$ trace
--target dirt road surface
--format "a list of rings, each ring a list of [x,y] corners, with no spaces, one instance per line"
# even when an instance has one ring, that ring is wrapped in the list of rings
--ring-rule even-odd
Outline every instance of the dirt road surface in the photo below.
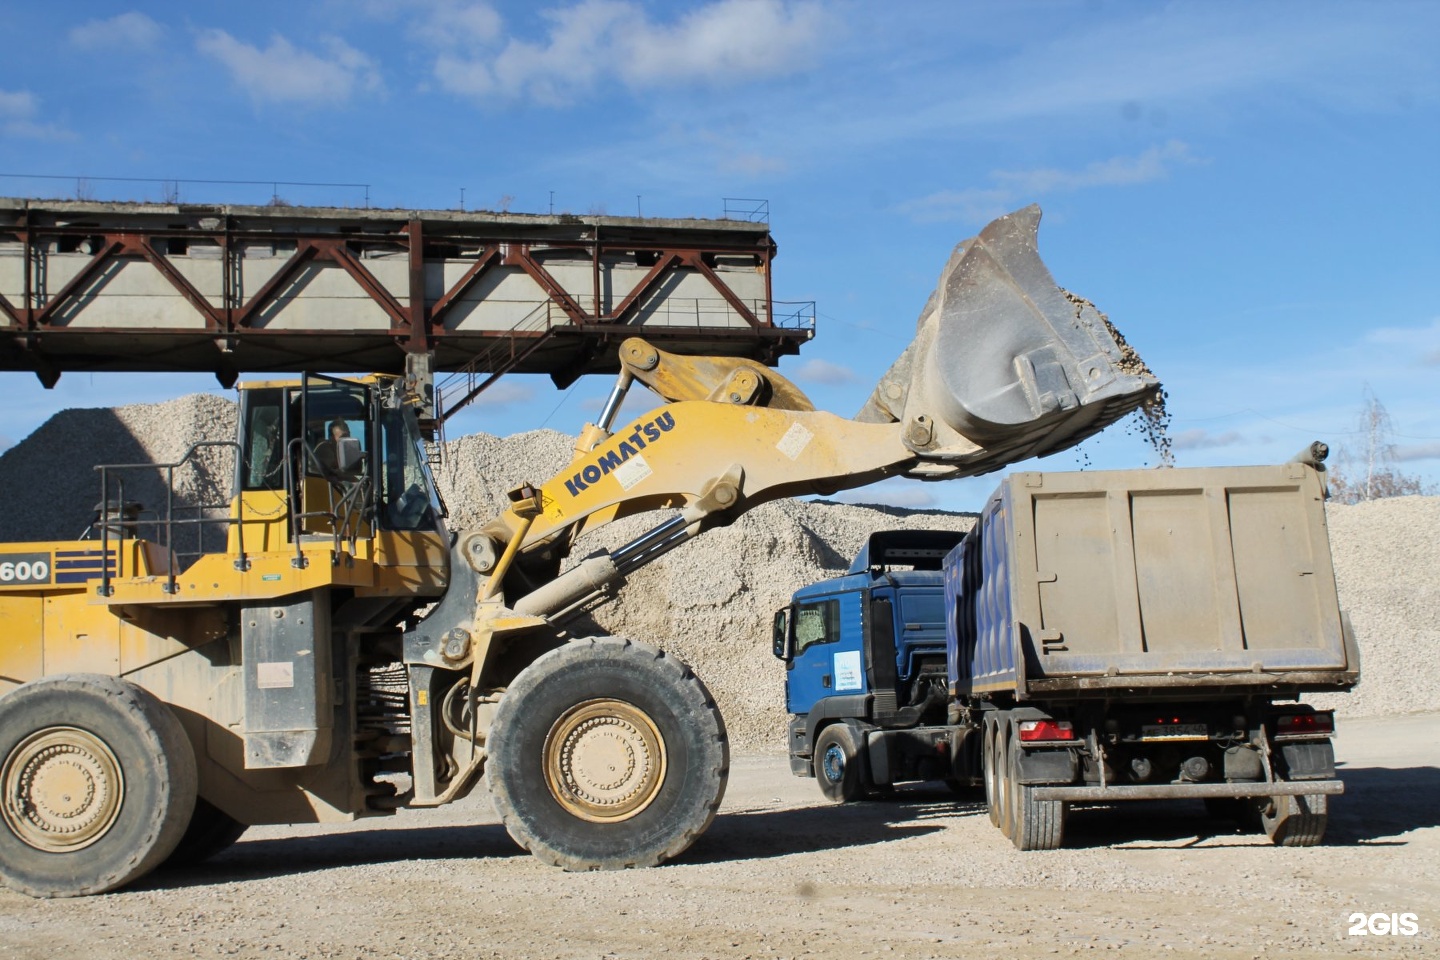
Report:
[[[1357,956],[1440,956],[1440,713],[1345,722],[1336,743],[1347,794],[1335,800],[1326,843],[1312,849],[1280,849],[1205,815],[1202,804],[1134,804],[1072,811],[1065,850],[1019,854],[989,823],[981,804],[954,801],[945,791],[904,789],[895,801],[833,807],[822,802],[813,781],[791,777],[783,755],[737,756],[725,803],[712,829],[677,863],[648,871],[564,874],[520,852],[498,823],[483,789],[458,806],[339,827],[259,827],[205,867],[159,872],[128,891],[80,900],[40,901],[0,889],[0,958],[334,957],[349,958],[893,958],[1124,956],[1241,958]],[[1416,914],[1416,934],[1351,935],[1355,914]]]

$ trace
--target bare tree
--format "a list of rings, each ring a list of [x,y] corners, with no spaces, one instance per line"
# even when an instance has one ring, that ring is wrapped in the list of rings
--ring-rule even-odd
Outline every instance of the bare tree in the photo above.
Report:
[[[1393,423],[1385,407],[1367,384],[1364,391],[1364,402],[1357,426],[1359,444],[1340,446],[1334,465],[1329,469],[1329,483],[1331,498],[1339,502],[1353,504],[1375,499],[1408,495],[1433,495],[1440,491],[1432,484],[1426,484],[1420,477],[1403,473],[1396,464],[1392,437],[1394,430]]]

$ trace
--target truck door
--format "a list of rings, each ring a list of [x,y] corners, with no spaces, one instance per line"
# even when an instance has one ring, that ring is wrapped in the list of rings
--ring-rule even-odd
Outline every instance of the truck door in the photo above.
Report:
[[[787,667],[787,709],[794,714],[808,714],[818,701],[827,697],[860,695],[868,692],[862,651],[863,633],[863,617],[860,593],[852,592],[828,597],[809,598],[795,603],[791,608],[792,626],[794,633],[794,657]]]

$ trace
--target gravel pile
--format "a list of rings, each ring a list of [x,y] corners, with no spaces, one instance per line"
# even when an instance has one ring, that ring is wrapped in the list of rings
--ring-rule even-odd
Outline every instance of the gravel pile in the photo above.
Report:
[[[1380,716],[1440,710],[1440,538],[1440,497],[1406,496],[1350,505],[1330,503],[1326,507],[1341,607],[1349,614],[1360,647],[1362,671],[1360,684],[1349,694],[1314,695],[1306,699],[1349,716]]]
[[[101,464],[164,464],[180,462],[192,445],[201,441],[235,441],[237,418],[234,402],[212,394],[196,394],[161,403],[94,409],[67,409],[56,414],[28,437],[0,455],[0,474],[7,494],[0,515],[0,542],[75,539],[89,526],[102,499],[99,474],[93,468]],[[234,457],[231,448],[200,448],[190,463],[175,470],[176,505],[193,517],[196,505],[226,503],[232,490]],[[124,482],[124,500],[143,503],[146,517],[153,518],[166,508],[165,472],[154,468],[114,474]],[[111,499],[119,500],[119,485],[111,479]]]
[[[971,515],[846,504],[785,500],[759,506],[727,528],[711,531],[632,575],[618,598],[594,611],[592,624],[571,627],[577,635],[597,630],[657,643],[691,664],[717,698],[736,747],[779,747],[784,733],[783,666],[770,655],[770,617],[803,584],[842,573],[869,533],[894,527],[966,530],[974,523]],[[1353,717],[1440,710],[1440,586],[1439,498],[1405,497],[1352,506],[1329,505],[1332,546],[1343,607],[1349,612],[1361,644],[1364,680],[1354,693],[1307,698]],[[9,493],[0,521],[0,541],[72,538],[87,526],[98,498],[97,462],[175,461],[197,439],[229,440],[236,424],[233,403],[211,395],[196,395],[161,404],[62,412],[0,458],[0,482]],[[505,438],[476,433],[450,442],[437,477],[455,529],[476,528],[504,507],[506,491],[522,482],[548,479],[570,460],[572,439],[555,431],[536,431]],[[214,450],[201,459],[200,469],[180,476],[183,497],[191,503],[224,499],[231,475],[228,455]],[[664,518],[638,516],[582,536],[573,559],[628,542]],[[164,504],[158,475],[152,471],[142,482],[127,483],[126,498]]]

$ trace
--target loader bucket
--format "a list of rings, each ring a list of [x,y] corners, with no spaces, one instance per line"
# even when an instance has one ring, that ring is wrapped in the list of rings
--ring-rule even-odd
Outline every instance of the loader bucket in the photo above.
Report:
[[[904,442],[922,461],[909,475],[929,479],[986,473],[1021,459],[1067,449],[1132,411],[1159,392],[1159,382],[1092,304],[1059,288],[1037,253],[1040,208],[1034,205],[993,221],[977,236],[958,245],[919,320],[916,338],[886,374],[856,420],[904,423]]]

